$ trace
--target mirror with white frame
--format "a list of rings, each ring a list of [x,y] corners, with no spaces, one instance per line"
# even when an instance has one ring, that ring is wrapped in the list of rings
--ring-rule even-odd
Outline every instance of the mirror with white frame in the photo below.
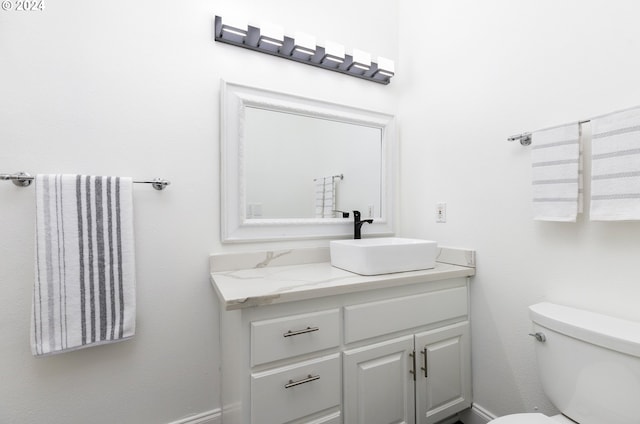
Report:
[[[393,234],[394,164],[396,160],[395,120],[392,115],[222,81],[221,91],[221,150],[222,242],[233,242],[315,238],[337,238],[351,235],[353,230],[353,210],[359,210],[364,218],[373,218],[374,222],[363,229],[363,233],[377,236]],[[342,212],[349,212],[349,218],[344,218]]]

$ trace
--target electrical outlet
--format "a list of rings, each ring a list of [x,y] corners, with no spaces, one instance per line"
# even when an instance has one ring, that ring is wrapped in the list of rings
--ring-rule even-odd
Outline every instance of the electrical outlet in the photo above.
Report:
[[[436,223],[446,223],[446,203],[437,203],[436,206]]]
[[[252,218],[261,218],[262,216],[262,204],[260,203],[249,203],[247,206],[247,218],[251,219]]]

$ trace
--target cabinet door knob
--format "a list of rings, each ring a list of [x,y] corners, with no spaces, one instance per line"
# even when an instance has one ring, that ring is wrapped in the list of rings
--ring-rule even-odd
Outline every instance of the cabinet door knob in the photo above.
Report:
[[[283,337],[289,337],[308,333],[312,332],[319,331],[319,327],[310,327],[308,326],[307,328],[299,330],[290,330],[283,334]]]

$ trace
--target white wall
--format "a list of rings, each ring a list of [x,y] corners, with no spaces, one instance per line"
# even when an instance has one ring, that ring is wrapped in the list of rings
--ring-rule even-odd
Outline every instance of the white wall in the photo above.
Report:
[[[527,306],[546,299],[640,321],[640,284],[636,267],[640,250],[640,223],[596,223],[582,217],[577,224],[543,223],[531,221],[529,149],[505,140],[509,135],[578,120],[640,104],[640,59],[637,54],[640,41],[640,28],[635,22],[640,10],[640,4],[632,0],[596,1],[433,0],[422,2],[400,2],[401,65],[394,83],[401,92],[402,153],[400,227],[403,234],[438,240],[441,244],[468,246],[478,250],[478,273],[472,283],[474,402],[497,415],[519,411],[531,411],[537,407],[546,412],[554,412],[537,383]],[[448,204],[446,224],[434,224],[434,203],[444,201]]]
[[[390,58],[397,57],[397,7],[387,2],[325,0],[313,3],[290,0],[159,1],[155,0],[92,2],[45,0],[45,12],[0,11],[0,173],[22,170],[33,173],[77,173],[132,176],[136,178],[166,177],[173,183],[164,193],[145,186],[136,186],[134,194],[137,266],[138,324],[135,340],[35,360],[29,350],[30,298],[33,278],[34,190],[0,183],[0,423],[38,423],[147,423],[160,424],[219,408],[218,308],[208,277],[208,255],[214,252],[263,249],[273,245],[221,246],[219,239],[219,89],[221,79],[392,113],[396,113],[397,89],[213,42],[212,35],[213,14],[233,14],[256,21],[269,20],[283,25],[289,34],[299,29]],[[320,244],[311,240],[286,246]]]

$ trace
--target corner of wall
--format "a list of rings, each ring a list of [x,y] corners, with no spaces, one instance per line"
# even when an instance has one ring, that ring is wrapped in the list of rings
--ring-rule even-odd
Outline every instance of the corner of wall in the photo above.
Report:
[[[473,404],[472,407],[466,410],[459,414],[459,418],[466,424],[486,424],[497,417],[482,407],[475,404]]]

